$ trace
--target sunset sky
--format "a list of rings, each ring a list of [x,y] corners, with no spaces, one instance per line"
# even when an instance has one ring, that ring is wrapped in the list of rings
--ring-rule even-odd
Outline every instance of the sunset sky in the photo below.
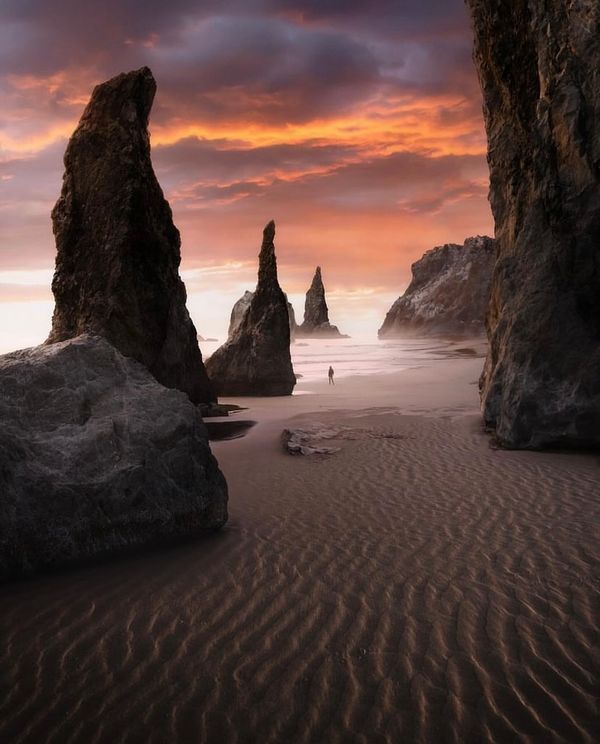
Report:
[[[49,213],[60,192],[64,149],[94,85],[118,73],[149,65],[159,85],[150,123],[154,166],[182,236],[182,274],[188,289],[190,311],[200,333],[224,337],[232,302],[256,283],[256,262],[263,225],[272,217],[277,223],[276,245],[281,282],[302,318],[303,298],[317,263],[322,266],[333,321],[345,332],[374,335],[392,301],[406,288],[411,263],[431,246],[493,232],[487,199],[488,181],[480,95],[471,58],[471,36],[463,0],[206,0],[54,0],[1,0],[0,15],[0,352],[41,342],[48,332],[53,303],[50,287],[55,252]]]

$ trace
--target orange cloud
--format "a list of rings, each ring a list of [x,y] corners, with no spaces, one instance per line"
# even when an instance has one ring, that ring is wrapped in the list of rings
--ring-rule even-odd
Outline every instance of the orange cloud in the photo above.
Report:
[[[152,125],[152,139],[154,146],[171,145],[190,137],[223,142],[222,147],[229,143],[238,148],[266,147],[283,144],[325,143],[332,142],[361,148],[366,156],[386,154],[403,150],[426,152],[433,157],[451,154],[458,155],[476,155],[485,153],[485,142],[482,131],[481,116],[473,117],[470,112],[472,104],[461,98],[440,96],[435,98],[397,100],[393,106],[388,103],[384,105],[377,101],[362,107],[360,112],[352,112],[342,116],[291,124],[260,124],[253,122],[207,122],[201,121],[173,122]],[[464,116],[444,124],[440,120],[443,112],[449,110],[456,112],[464,111]]]

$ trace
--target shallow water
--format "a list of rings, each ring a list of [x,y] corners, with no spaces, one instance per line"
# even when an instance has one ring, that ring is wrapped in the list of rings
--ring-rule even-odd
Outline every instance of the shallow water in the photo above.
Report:
[[[407,338],[391,340],[383,340],[359,338],[360,339],[300,339],[291,345],[291,353],[294,370],[303,383],[327,379],[328,366],[333,366],[336,378],[382,374],[396,372],[405,369],[444,360],[451,353],[465,354],[460,349],[470,348],[469,343],[440,339]],[[200,343],[204,358],[211,355],[221,344],[213,342]]]

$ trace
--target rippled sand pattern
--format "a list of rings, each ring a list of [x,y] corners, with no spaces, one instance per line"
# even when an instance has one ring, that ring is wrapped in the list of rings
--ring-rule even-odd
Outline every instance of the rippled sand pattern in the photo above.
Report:
[[[259,440],[218,445],[217,453],[232,486],[231,523],[223,533],[199,543],[0,588],[1,623],[0,742],[224,742],[586,742],[598,732],[597,679],[597,537],[600,466],[595,456],[504,452],[491,449],[476,417],[436,419],[387,415],[344,418],[344,425],[404,435],[400,438],[361,437],[343,442],[341,452],[331,457],[293,458],[280,452],[276,436],[268,453]]]

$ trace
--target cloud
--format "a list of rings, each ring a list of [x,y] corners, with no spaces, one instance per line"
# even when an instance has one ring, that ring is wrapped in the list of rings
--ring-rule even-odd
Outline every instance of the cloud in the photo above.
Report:
[[[39,280],[20,286],[13,271],[51,271],[55,253],[49,213],[60,192],[64,149],[94,85],[121,71],[150,65],[159,86],[150,123],[154,166],[182,234],[182,264],[196,321],[204,333],[219,335],[232,303],[243,290],[254,286],[262,226],[273,217],[277,222],[277,247],[281,279],[287,291],[302,298],[317,262],[324,266],[333,300],[346,313],[366,302],[374,314],[407,284],[411,262],[429,247],[492,229],[487,197],[488,180],[480,96],[472,63],[470,30],[463,0],[371,0],[169,0],[54,0],[4,0],[0,5],[0,219],[0,288],[5,302],[1,306],[35,304],[38,315],[50,304]]]

